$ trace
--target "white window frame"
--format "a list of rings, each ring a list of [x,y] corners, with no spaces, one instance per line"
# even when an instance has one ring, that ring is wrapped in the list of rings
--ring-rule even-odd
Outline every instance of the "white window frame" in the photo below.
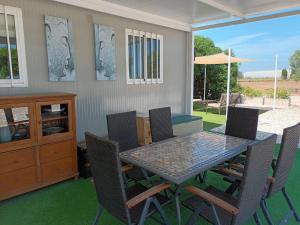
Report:
[[[163,82],[163,35],[152,33],[141,31],[130,29],[126,29],[125,34],[126,32],[126,41],[125,39],[126,47],[126,76],[127,84],[162,84]],[[134,37],[139,37],[141,42],[141,37],[144,37],[144,74],[140,74],[141,78],[136,79],[136,78],[131,79],[129,75],[129,45],[128,47],[129,39],[129,35],[131,35]],[[147,39],[151,37],[151,46],[152,44],[152,40],[155,39],[160,41],[160,78],[158,78],[158,74],[157,73],[157,78],[153,79],[153,68],[152,70],[152,78],[148,80],[147,65]],[[142,67],[142,63],[140,60],[140,67]],[[158,66],[158,61],[157,61],[156,65]],[[135,63],[134,64],[134,71],[135,69]],[[140,55],[141,53],[141,47],[140,49]],[[134,54],[135,56],[135,48],[134,50]],[[158,56],[157,55],[157,60],[158,60]],[[135,57],[134,56],[134,61],[135,61]],[[142,57],[139,58],[142,59]],[[152,57],[153,59],[153,54]],[[134,74],[135,76],[135,71]],[[153,67],[153,63],[152,66]]]
[[[9,55],[10,71],[10,79],[0,79],[0,87],[28,87],[27,66],[26,57],[25,46],[24,31],[23,24],[22,9],[18,8],[7,6],[0,5],[0,13],[5,15],[5,21],[7,21],[7,15],[14,15],[16,33],[16,37],[17,49],[18,57],[19,73],[20,79],[13,79],[12,63],[9,38],[8,25],[6,22],[6,27],[8,46]]]

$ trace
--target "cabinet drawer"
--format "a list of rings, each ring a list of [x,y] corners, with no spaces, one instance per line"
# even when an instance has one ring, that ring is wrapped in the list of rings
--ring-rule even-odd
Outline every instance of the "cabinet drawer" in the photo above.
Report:
[[[31,167],[23,169],[20,170],[7,173],[0,175],[0,199],[3,199],[7,196],[20,193],[29,189],[34,188],[37,184],[37,178],[36,167]]]
[[[58,180],[66,178],[74,174],[73,167],[73,162],[72,158],[65,158],[59,160],[42,165],[42,179],[43,183],[49,183]]]
[[[0,154],[0,174],[1,174],[12,171],[29,167],[34,166],[36,165],[35,152],[33,149],[29,148],[25,149],[8,152]]]
[[[40,155],[40,159],[41,163],[45,163],[60,159],[72,156],[73,148],[73,143],[71,139],[70,141],[68,141],[57,143],[49,144],[41,146]]]

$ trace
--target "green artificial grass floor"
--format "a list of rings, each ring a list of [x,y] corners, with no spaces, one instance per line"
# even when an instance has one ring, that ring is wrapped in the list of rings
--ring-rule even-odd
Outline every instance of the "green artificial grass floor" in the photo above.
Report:
[[[7,200],[0,203],[0,225],[87,225],[92,224],[94,217],[98,207],[97,199],[93,185],[88,179],[81,179],[77,180],[72,180],[64,182],[36,191]],[[287,189],[299,213],[300,211],[300,150],[297,154],[296,162],[289,178]],[[276,225],[282,216],[287,212],[288,208],[281,194],[278,194],[268,201],[271,213],[274,219]],[[206,129],[222,124],[225,117],[208,113],[195,112],[194,114],[204,117],[204,125]],[[208,178],[206,184],[213,185],[223,190],[228,186],[228,183],[224,182],[221,176],[213,173],[208,173]],[[123,225],[116,219],[107,212],[104,212],[100,222],[101,225]],[[173,203],[165,207],[166,212],[170,219],[172,224],[176,225],[176,215],[175,204]],[[185,224],[188,218],[192,214],[187,210],[182,207],[182,212],[183,224]],[[186,184],[193,184],[199,187],[205,187],[192,179]],[[199,218],[197,225],[205,225],[209,223]],[[149,218],[145,225],[153,225],[158,224]],[[184,199],[190,195],[183,191],[181,198]],[[297,224],[293,217],[288,224],[293,225]],[[245,225],[255,225],[252,219]],[[266,222],[260,213],[263,223],[266,224]],[[277,151],[280,148],[277,145]]]

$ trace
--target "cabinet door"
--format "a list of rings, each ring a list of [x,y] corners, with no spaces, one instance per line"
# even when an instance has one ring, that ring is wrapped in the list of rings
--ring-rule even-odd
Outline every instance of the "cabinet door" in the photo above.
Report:
[[[32,146],[35,139],[34,104],[30,103],[26,104],[4,105],[0,105],[0,152],[4,151]]]
[[[38,137],[40,143],[48,143],[55,142],[63,140],[67,140],[73,138],[74,132],[72,105],[72,100],[64,100],[66,101],[38,103],[37,105],[38,119]]]

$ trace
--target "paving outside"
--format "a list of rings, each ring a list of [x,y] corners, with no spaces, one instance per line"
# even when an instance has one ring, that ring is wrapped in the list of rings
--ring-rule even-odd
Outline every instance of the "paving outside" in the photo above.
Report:
[[[243,104],[239,104],[238,106],[245,107],[249,107],[263,109],[272,109],[273,107],[273,98],[261,97],[246,97],[244,98],[244,102]],[[300,96],[295,96],[297,95],[293,96],[290,96],[290,99],[277,99],[276,102],[276,108],[285,109],[292,107],[300,107]]]
[[[300,122],[300,107],[288,107],[290,108],[270,110],[264,113],[259,116],[258,129],[258,136],[263,135],[264,135],[265,132],[270,133],[276,133],[278,136],[277,143],[280,144],[281,142],[282,135],[283,131],[283,129],[287,127],[292,126]],[[222,125],[222,126],[212,129],[212,131],[219,132],[224,132],[225,130],[225,125]],[[299,149],[300,147],[300,141],[299,143]]]

